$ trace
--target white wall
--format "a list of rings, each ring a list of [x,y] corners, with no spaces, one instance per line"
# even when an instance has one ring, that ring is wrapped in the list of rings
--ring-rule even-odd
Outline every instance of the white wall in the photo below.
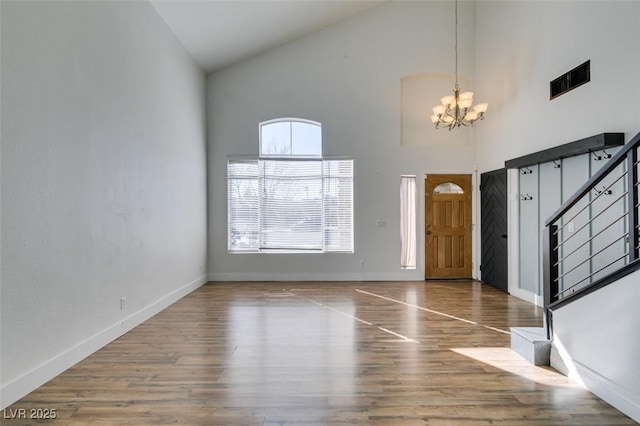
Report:
[[[551,2],[535,1],[512,2],[502,1],[483,1],[476,4],[476,86],[485,96],[490,105],[487,117],[475,130],[475,143],[477,162],[480,172],[501,168],[507,160],[604,132],[625,132],[627,141],[640,131],[640,109],[636,106],[640,93],[640,3],[619,1],[555,1]],[[587,60],[591,60],[591,81],[553,100],[549,100],[549,82]],[[522,289],[517,279],[518,273],[510,273],[509,292],[530,301],[538,300],[535,294]],[[517,253],[510,251],[510,271],[517,271]],[[510,240],[517,240],[518,235],[511,231]],[[512,199],[518,199],[518,193],[511,192]],[[511,218],[511,223],[517,223],[517,218]],[[510,215],[518,211],[510,208]]]
[[[476,4],[476,85],[490,104],[486,120],[476,128],[475,143],[478,166],[481,172],[503,167],[506,160],[604,132],[625,132],[627,141],[640,131],[640,109],[637,102],[640,94],[640,2],[606,1],[525,1],[521,2],[483,1]],[[637,272],[623,281],[592,294],[554,313],[554,346],[564,345],[566,356],[579,368],[579,376],[592,391],[638,421],[640,410],[640,392],[637,366],[640,350],[637,334],[640,319],[637,308],[639,276]],[[549,82],[587,60],[591,60],[591,82],[553,100],[549,101]],[[510,250],[510,291],[519,297],[533,301],[539,301],[535,294],[519,287],[518,278],[518,250]],[[513,232],[517,219],[517,208],[510,208],[510,248],[517,248],[517,232]],[[510,176],[510,196],[517,198],[517,172]],[[562,194],[565,199],[571,194]]]
[[[552,357],[552,366],[568,373],[570,377],[583,382],[590,390],[640,423],[640,371],[637,366],[640,355],[640,339],[637,338],[640,327],[640,311],[637,304],[640,299],[640,270],[602,289],[566,306],[555,310],[553,314],[554,348],[561,358]]]
[[[604,132],[625,132],[628,140],[640,131],[640,110],[637,106],[640,93],[640,1],[518,1],[480,1],[476,6],[476,86],[485,95],[490,108],[486,119],[476,130],[477,161],[481,172],[503,167],[506,160]],[[549,82],[589,59],[591,60],[591,82],[553,100],[549,101]]]
[[[1,188],[2,192],[1,349],[1,402],[2,408],[206,281],[206,194],[205,77],[150,5],[142,2],[2,2],[2,129]],[[127,297],[126,309],[121,310],[120,297]]]
[[[423,229],[423,178],[425,172],[450,172],[473,173],[474,162],[472,145],[468,143],[470,128],[445,133],[441,142],[428,133],[423,134],[424,144],[401,145],[401,82],[404,77],[420,74],[452,73],[454,69],[453,52],[453,2],[389,2],[319,32],[213,74],[208,78],[209,164],[210,278],[214,280],[347,280],[424,279],[424,233],[418,232],[418,266],[415,271],[400,269],[399,202],[400,174],[418,175],[419,229]],[[302,117],[323,123],[324,154],[355,157],[355,254],[227,254],[226,189],[226,161],[229,154],[258,154],[257,134],[259,122],[280,117]],[[460,44],[460,72],[469,75],[475,67],[473,60],[474,3],[464,1],[460,6],[460,38],[470,42]],[[450,74],[450,82],[425,98],[421,109],[408,111],[428,123],[431,107],[454,88]],[[386,227],[375,227],[378,220],[386,221]]]

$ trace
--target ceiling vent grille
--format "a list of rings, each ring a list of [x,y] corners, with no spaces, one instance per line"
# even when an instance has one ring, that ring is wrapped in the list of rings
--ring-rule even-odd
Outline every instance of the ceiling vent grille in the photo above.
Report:
[[[584,63],[580,65],[550,82],[550,99],[553,99],[574,89],[590,81],[590,59]]]

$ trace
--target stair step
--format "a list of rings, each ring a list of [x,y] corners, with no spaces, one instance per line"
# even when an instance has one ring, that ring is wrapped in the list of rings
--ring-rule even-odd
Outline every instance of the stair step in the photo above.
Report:
[[[511,348],[517,353],[536,366],[546,366],[550,365],[551,340],[547,339],[545,328],[529,327],[511,327]]]

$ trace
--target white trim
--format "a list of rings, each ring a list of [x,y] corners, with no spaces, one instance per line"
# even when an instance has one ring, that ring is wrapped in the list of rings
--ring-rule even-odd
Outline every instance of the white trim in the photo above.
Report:
[[[198,288],[207,282],[207,275],[202,275],[189,283],[177,289],[147,306],[112,325],[41,364],[0,388],[0,409],[4,409],[37,388],[135,327],[163,310],[180,299]]]
[[[507,169],[507,188],[508,200],[507,204],[508,262],[508,292],[513,296],[521,299],[538,306],[543,307],[544,303],[543,295],[539,295],[524,289],[520,287],[519,252],[520,254],[519,241],[519,169]]]
[[[509,294],[513,296],[528,302],[536,305],[543,308],[544,301],[542,296],[528,291],[520,288],[514,287],[513,289],[509,285]]]
[[[263,121],[259,123],[259,127],[270,124],[277,123],[298,122],[315,125],[321,128],[322,123],[317,121],[303,118],[295,117],[281,117],[279,118],[271,119]]]
[[[596,395],[640,424],[640,395],[634,394],[576,360],[572,360],[576,368],[576,373],[589,391]]]
[[[507,241],[508,251],[508,293],[514,296],[533,303],[533,294],[520,288],[519,277],[519,214],[518,191],[519,193],[518,173],[518,169],[507,169],[507,231],[508,237]]]
[[[222,273],[209,273],[209,281],[220,282],[229,282],[246,281],[250,282],[293,281],[313,282],[316,281],[348,282],[357,281],[424,281],[424,276],[422,271],[412,269],[410,270],[406,269],[393,272],[382,273],[378,272],[344,273],[238,273],[234,272]]]
[[[481,227],[480,212],[480,182],[478,168],[476,165],[472,174],[472,277],[475,279],[481,279],[481,273],[480,268],[481,260],[481,238],[480,231]]]

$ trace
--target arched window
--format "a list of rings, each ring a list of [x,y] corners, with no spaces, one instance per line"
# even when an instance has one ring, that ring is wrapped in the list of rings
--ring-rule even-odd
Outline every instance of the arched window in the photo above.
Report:
[[[446,182],[441,184],[440,184],[434,188],[433,193],[438,194],[464,194],[464,190],[458,185],[452,182]]]
[[[308,120],[298,119],[279,119],[262,122],[259,126],[259,135],[260,157],[322,157],[322,131],[320,123]]]
[[[286,118],[266,121],[259,124],[259,158],[234,158],[228,160],[228,251],[235,252],[353,252],[353,159],[328,159],[322,156],[322,131],[320,123],[303,119]]]

